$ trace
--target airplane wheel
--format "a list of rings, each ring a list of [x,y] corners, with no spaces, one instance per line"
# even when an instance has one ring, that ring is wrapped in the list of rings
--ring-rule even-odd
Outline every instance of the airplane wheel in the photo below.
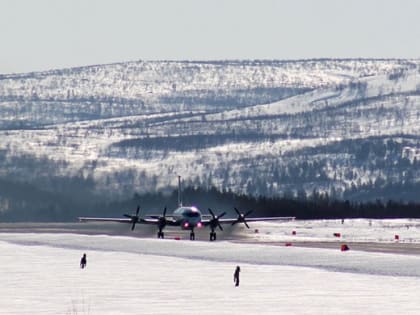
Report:
[[[163,240],[164,236],[164,233],[159,231],[158,234],[158,238],[162,238]]]
[[[216,240],[216,233],[215,232],[211,232],[210,235],[210,241],[212,241]]]
[[[190,240],[195,240],[195,235],[192,231],[190,234]]]

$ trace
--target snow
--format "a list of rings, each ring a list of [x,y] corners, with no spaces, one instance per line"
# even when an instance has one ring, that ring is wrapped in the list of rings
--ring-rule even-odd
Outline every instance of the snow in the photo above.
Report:
[[[98,191],[109,193],[123,191],[130,195],[135,192],[148,192],[171,186],[176,182],[176,174],[182,173],[184,177],[209,182],[221,190],[225,188],[227,178],[240,178],[229,183],[229,188],[238,193],[246,193],[246,184],[253,181],[248,169],[255,161],[264,180],[271,181],[271,167],[276,164],[283,169],[295,164],[339,159],[336,155],[326,152],[318,156],[300,154],[308,149],[335,143],[339,139],[362,139],[377,136],[395,137],[401,135],[418,135],[420,131],[418,113],[420,108],[418,60],[330,60],[192,62],[144,61],[85,67],[19,75],[4,75],[0,81],[0,125],[5,128],[0,133],[0,148],[10,161],[24,157],[53,160],[57,164],[53,175],[70,177],[82,174],[94,180]],[[182,154],[173,150],[144,150],[138,147],[124,148],[113,146],[123,140],[142,138],[146,136],[151,138],[184,135],[216,135],[230,137],[230,141],[213,147],[201,147]],[[398,174],[388,174],[378,166],[373,174],[358,165],[340,162],[331,166],[328,174],[330,181],[318,185],[319,191],[325,191],[333,178],[336,191],[379,179],[393,181]],[[39,175],[25,171],[15,175],[23,166],[12,163],[18,170],[4,166],[4,173],[32,183]],[[291,89],[272,103],[259,89],[284,89]],[[236,141],[231,132],[240,135],[260,135],[266,141]],[[274,181],[278,188],[296,190],[302,187],[290,187]],[[314,189],[311,179],[303,188],[309,193]],[[117,177],[127,174],[124,185],[120,184]],[[293,151],[297,154],[293,158],[282,156]],[[229,103],[233,96],[241,105]],[[357,178],[344,176],[348,170]],[[410,149],[414,152],[417,148],[414,140]],[[277,136],[288,138],[285,142]],[[217,105],[224,98],[226,103]]]
[[[416,243],[420,242],[420,219],[386,219],[382,220],[364,219],[345,219],[342,225],[341,220],[331,220],[307,221],[303,220],[287,222],[280,225],[268,222],[261,222],[260,224],[267,233],[256,235],[257,239],[264,239],[296,241],[337,241],[331,237],[335,233],[341,233],[340,240],[348,242],[376,242],[387,243],[395,241],[395,235],[400,235],[400,243]],[[293,229],[297,233],[292,238],[290,234]]]
[[[342,225],[340,220],[298,221],[283,223],[253,223],[250,230],[239,229],[235,241],[220,232],[218,242],[180,240],[98,234],[92,235],[61,233],[0,233],[1,269],[0,314],[289,314],[418,314],[420,310],[418,291],[420,287],[420,257],[416,255],[357,251],[351,248],[346,252],[340,252],[339,243],[372,241],[378,244],[395,244],[394,234],[400,235],[399,245],[420,243],[420,220],[346,220]],[[283,245],[287,241],[292,243],[303,240],[311,242],[325,241],[337,244],[337,248],[307,248]],[[233,273],[236,265],[241,265],[241,285],[235,289],[233,282]],[[79,269],[79,260],[83,253],[87,253],[88,260],[87,269]],[[334,232],[341,232],[340,242],[333,236]]]

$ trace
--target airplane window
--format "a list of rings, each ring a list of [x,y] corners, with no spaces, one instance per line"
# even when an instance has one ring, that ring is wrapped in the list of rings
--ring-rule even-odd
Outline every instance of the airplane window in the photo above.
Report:
[[[197,212],[187,212],[184,214],[188,217],[199,217],[199,213]]]

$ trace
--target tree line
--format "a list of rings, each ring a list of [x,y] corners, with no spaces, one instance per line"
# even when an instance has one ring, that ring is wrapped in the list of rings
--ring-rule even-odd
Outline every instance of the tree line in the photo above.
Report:
[[[365,202],[331,199],[325,194],[315,194],[308,198],[303,199],[283,197],[274,197],[254,196],[243,194],[237,194],[230,191],[220,191],[215,188],[188,187],[183,190],[184,205],[195,205],[206,215],[209,208],[219,214],[226,211],[228,216],[232,217],[236,216],[234,207],[245,213],[252,209],[251,217],[272,216],[293,216],[300,219],[383,218],[420,218],[420,203],[390,200],[386,201],[378,200]],[[137,206],[141,207],[140,215],[155,214],[161,214],[166,206],[169,212],[177,207],[177,190],[167,194],[159,193],[153,193],[135,194],[130,198],[124,200],[104,201],[98,196],[74,195],[50,193],[24,183],[13,183],[14,187],[10,186],[10,182],[2,181],[0,183],[0,222],[76,222],[78,216],[122,217],[124,213],[134,213]]]

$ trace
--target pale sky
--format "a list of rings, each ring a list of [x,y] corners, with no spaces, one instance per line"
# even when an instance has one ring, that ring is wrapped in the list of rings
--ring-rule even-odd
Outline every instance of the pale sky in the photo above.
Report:
[[[414,0],[226,0],[27,0],[0,0],[0,73],[26,72],[98,64],[136,60],[210,60],[233,59],[295,59],[320,58],[420,58],[420,1]]]

